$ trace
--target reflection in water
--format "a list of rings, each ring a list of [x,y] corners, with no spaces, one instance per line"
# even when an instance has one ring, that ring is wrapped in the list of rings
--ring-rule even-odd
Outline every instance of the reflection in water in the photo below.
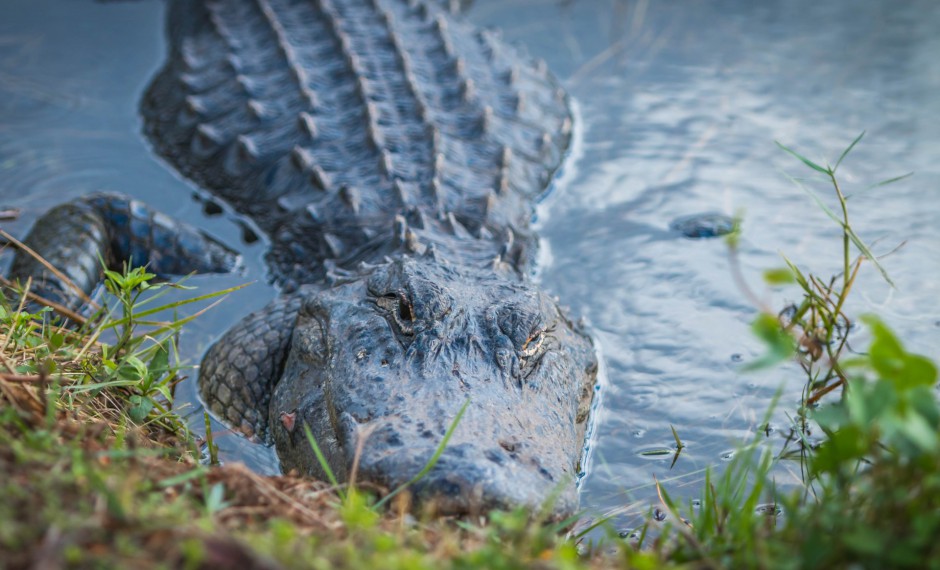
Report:
[[[839,268],[839,230],[779,173],[808,174],[772,144],[776,139],[813,157],[833,159],[863,129],[869,134],[839,171],[849,190],[911,170],[916,176],[897,185],[855,196],[852,202],[857,230],[881,252],[906,239],[906,246],[883,261],[899,288],[890,289],[873,270],[864,275],[851,314],[874,310],[885,317],[916,351],[931,353],[940,342],[940,198],[940,58],[940,4],[932,1],[844,0],[822,3],[809,0],[670,2],[651,0],[476,0],[464,15],[479,24],[500,26],[508,40],[525,44],[531,54],[544,58],[580,103],[583,138],[579,161],[566,167],[566,182],[540,211],[540,228],[555,261],[540,272],[544,284],[589,321],[599,344],[607,372],[582,505],[601,512],[637,501],[643,513],[655,498],[651,479],[668,480],[672,494],[695,497],[706,466],[721,466],[741,438],[781,438],[789,422],[781,410],[771,420],[776,429],[759,429],[766,406],[785,379],[781,408],[792,407],[801,386],[787,371],[745,376],[737,371],[761,352],[747,327],[754,310],[734,286],[722,240],[687,240],[670,230],[669,221],[700,212],[744,213],[743,268],[755,285],[761,270],[781,265],[778,251],[826,276]],[[264,238],[215,202],[191,200],[192,188],[153,158],[139,132],[138,97],[162,59],[162,4],[154,2],[99,4],[61,0],[16,0],[6,3],[0,29],[0,208],[21,207],[21,218],[3,225],[20,236],[47,206],[93,190],[125,191],[234,245],[246,254],[246,275],[197,277],[196,285],[218,289],[253,279],[258,282],[194,325],[181,341],[186,354],[195,363],[208,344],[247,311],[262,306],[275,292],[264,284]],[[246,445],[234,436],[216,439],[230,457],[242,457]],[[181,385],[179,399],[198,410],[192,381]],[[768,301],[781,308],[796,292],[767,292]],[[685,445],[673,467],[672,425]]]

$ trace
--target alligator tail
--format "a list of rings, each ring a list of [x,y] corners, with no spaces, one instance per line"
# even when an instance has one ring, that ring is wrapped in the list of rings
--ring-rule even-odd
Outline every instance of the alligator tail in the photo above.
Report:
[[[193,227],[175,221],[140,202],[118,194],[96,194],[57,206],[41,217],[24,240],[24,244],[36,254],[18,250],[12,264],[9,278],[24,283],[30,277],[33,281],[32,292],[72,310],[80,308],[103,278],[103,269],[99,256],[107,268],[119,270],[125,262],[130,266],[145,266],[160,277],[193,273],[231,272],[238,264],[238,255],[218,242]],[[48,269],[48,265],[57,268],[57,273]]]

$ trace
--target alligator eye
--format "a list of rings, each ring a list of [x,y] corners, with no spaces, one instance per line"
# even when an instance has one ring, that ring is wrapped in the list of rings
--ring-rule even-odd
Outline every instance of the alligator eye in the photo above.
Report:
[[[413,307],[409,300],[403,295],[395,294],[387,294],[377,299],[377,305],[389,312],[403,334],[409,335],[414,334],[414,314]]]
[[[413,310],[411,305],[408,299],[403,296],[398,299],[398,317],[401,321],[411,323],[414,319]]]
[[[523,345],[521,351],[521,355],[526,358],[530,357],[537,353],[541,346],[544,340],[544,331],[536,328],[529,336]]]

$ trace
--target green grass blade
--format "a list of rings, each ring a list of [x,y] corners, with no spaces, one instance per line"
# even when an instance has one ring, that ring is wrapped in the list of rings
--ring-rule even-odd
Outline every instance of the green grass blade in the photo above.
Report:
[[[915,172],[909,172],[902,175],[897,176],[878,182],[850,195],[846,195],[846,199],[860,195],[874,189],[894,183],[912,176]]]
[[[167,310],[176,308],[197,302],[218,297],[242,289],[252,283],[245,283],[222,290],[178,301],[140,312],[135,312],[131,318],[123,318],[118,320],[110,321],[101,327],[104,329],[112,328],[125,325],[131,320],[138,322],[141,318]],[[185,321],[178,321],[181,324]]]
[[[807,279],[796,265],[784,255],[782,255],[785,262],[793,273],[794,276],[797,282],[804,291],[808,292],[812,292],[812,289],[809,284]]]
[[[460,422],[470,403],[469,397],[458,412],[432,456],[419,473],[407,482],[389,493],[375,504],[373,508],[377,509],[411,485],[419,481],[431,471],[438,461],[457,426]]]
[[[879,187],[885,186],[909,177],[915,173],[913,172],[907,172],[907,173],[894,177],[878,182],[868,187],[867,189],[873,189]]]
[[[846,231],[850,239],[862,253],[867,258],[872,262],[881,274],[882,276],[891,287],[895,287],[894,283],[888,275],[886,271],[871,251],[861,240],[850,227],[846,227]]]
[[[780,141],[775,141],[778,147],[799,160],[809,167],[821,173],[829,175],[831,171],[815,163],[779,142]]]
[[[341,498],[345,499],[344,493],[343,493],[336,477],[329,465],[322,451],[316,441],[308,424],[304,423],[304,432],[309,444],[314,452],[320,466],[322,468],[331,484],[336,488]]]
[[[843,160],[852,150],[856,145],[865,135],[866,131],[862,131],[843,152],[840,156],[835,165],[832,169],[832,173],[836,173],[835,172]]]
[[[794,183],[798,187],[808,194],[825,213],[834,221],[841,226],[844,225],[842,221],[822,200],[814,191],[795,178],[785,173],[783,174]]]

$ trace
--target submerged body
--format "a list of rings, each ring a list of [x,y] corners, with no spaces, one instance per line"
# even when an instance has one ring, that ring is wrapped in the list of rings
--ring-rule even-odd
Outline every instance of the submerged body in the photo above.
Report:
[[[569,145],[571,121],[567,98],[543,64],[528,60],[489,31],[478,31],[445,15],[435,4],[400,0],[171,0],[168,15],[169,56],[141,102],[145,130],[156,152],[177,170],[253,219],[270,236],[269,266],[285,294],[226,333],[205,356],[200,373],[200,392],[211,411],[249,436],[275,445],[284,468],[324,475],[304,434],[308,426],[336,475],[370,481],[391,488],[405,483],[421,470],[466,402],[466,412],[436,467],[413,488],[418,499],[454,513],[540,504],[550,499],[556,516],[568,516],[578,507],[575,488],[597,368],[592,342],[528,277],[537,241],[529,226],[534,203],[545,190]]]

